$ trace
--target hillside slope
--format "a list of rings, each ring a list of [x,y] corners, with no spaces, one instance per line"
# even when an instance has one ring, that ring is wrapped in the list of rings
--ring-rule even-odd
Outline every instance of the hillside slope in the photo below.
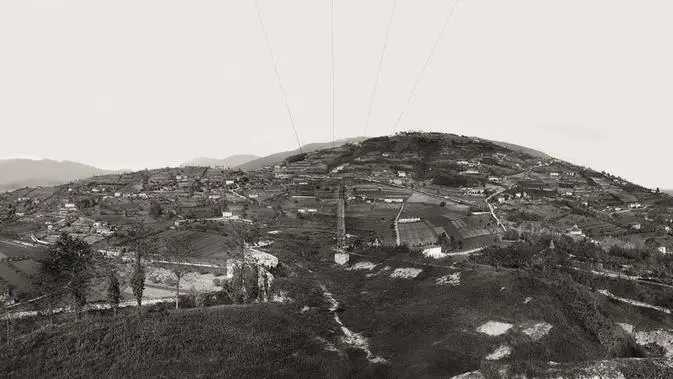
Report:
[[[299,148],[291,151],[286,151],[274,154],[257,159],[251,161],[234,167],[235,169],[239,169],[244,171],[248,171],[260,169],[266,166],[278,163],[289,157],[300,153]],[[304,153],[312,152],[333,147],[338,147],[348,143],[358,143],[367,139],[364,137],[356,137],[337,140],[333,143],[332,142],[326,143],[314,143],[301,146]]]
[[[182,167],[194,166],[203,167],[234,167],[239,166],[259,158],[261,158],[255,155],[243,154],[233,155],[223,159],[215,158],[201,157],[192,159],[180,165]]]
[[[19,159],[9,159],[5,160],[0,160],[0,191],[10,190],[27,186],[36,186],[55,185],[65,183],[74,180],[81,179],[93,176],[106,174],[112,172],[76,162],[66,161]]]
[[[531,148],[518,145],[506,142],[490,140],[495,144],[505,148],[523,153],[528,154],[534,157],[545,159],[552,158],[548,154]]]

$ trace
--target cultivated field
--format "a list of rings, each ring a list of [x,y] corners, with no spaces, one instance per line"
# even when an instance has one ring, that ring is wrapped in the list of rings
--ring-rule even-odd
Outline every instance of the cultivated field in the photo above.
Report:
[[[236,241],[234,237],[225,237],[221,235],[203,232],[188,230],[171,230],[162,233],[155,238],[165,241],[175,238],[189,242],[194,251],[196,257],[221,258],[225,258],[236,252],[240,246],[240,242]]]
[[[23,273],[9,262],[2,262],[0,265],[0,281],[10,285],[18,292],[19,296],[25,295],[29,293],[34,289],[33,285],[27,275]]]
[[[401,241],[411,247],[418,246],[423,246],[437,243],[438,237],[430,226],[421,221],[422,222],[404,223],[399,223],[398,225]]]

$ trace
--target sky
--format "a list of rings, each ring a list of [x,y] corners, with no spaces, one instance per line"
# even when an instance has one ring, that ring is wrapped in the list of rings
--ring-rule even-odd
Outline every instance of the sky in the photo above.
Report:
[[[330,0],[257,0],[275,59],[270,57],[253,0],[226,1],[124,0],[0,0],[0,157],[30,157],[77,161],[107,169],[134,169],[173,166],[195,157],[224,157],[234,154],[264,155],[298,147],[283,99],[285,94],[301,143],[331,141],[332,39]],[[431,57],[427,60],[454,0],[397,0],[366,136],[393,134],[396,121],[411,98],[397,130],[432,130],[506,141],[534,148],[570,162],[604,170],[649,187],[673,188],[673,175],[666,170],[673,133],[673,22],[673,1],[664,0],[460,0]],[[394,0],[334,0],[334,136],[341,138],[365,135],[365,124]],[[281,92],[275,73],[274,59],[283,88]]]

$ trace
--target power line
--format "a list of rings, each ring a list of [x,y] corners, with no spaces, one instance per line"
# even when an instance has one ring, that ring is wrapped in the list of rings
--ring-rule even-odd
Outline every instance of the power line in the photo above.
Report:
[[[387,47],[390,32],[392,23],[394,16],[397,3],[397,0],[393,0],[392,10],[386,32],[383,47],[380,58],[376,76],[373,91],[370,99],[369,104],[366,120],[364,127],[363,135],[366,136],[368,125],[370,121],[371,114],[373,106],[373,102],[377,91],[378,84]]]
[[[334,10],[334,0],[330,0],[331,12],[331,118],[332,140],[332,144],[335,148],[335,33]]]
[[[300,152],[303,152],[302,146],[298,135],[295,123],[294,118],[290,109],[289,104],[286,93],[284,89],[276,60],[272,50],[270,42],[265,25],[261,16],[259,5],[257,0],[253,0],[255,5],[256,11],[263,33],[269,54],[271,58],[279,87],[283,97],[284,102],[288,115]]]
[[[453,15],[458,4],[459,0],[455,0],[453,5],[448,14],[440,31],[428,56],[427,57],[422,69],[417,78],[409,96],[394,126],[393,130],[393,134],[396,132],[401,120],[406,112],[411,101],[414,95],[421,78],[426,70],[433,55],[444,33],[447,26]]]

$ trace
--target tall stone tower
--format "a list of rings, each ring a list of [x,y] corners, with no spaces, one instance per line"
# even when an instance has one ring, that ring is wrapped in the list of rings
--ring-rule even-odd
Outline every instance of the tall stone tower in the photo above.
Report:
[[[338,192],[337,209],[337,249],[341,251],[345,248],[346,237],[345,218],[345,186],[341,185]]]

